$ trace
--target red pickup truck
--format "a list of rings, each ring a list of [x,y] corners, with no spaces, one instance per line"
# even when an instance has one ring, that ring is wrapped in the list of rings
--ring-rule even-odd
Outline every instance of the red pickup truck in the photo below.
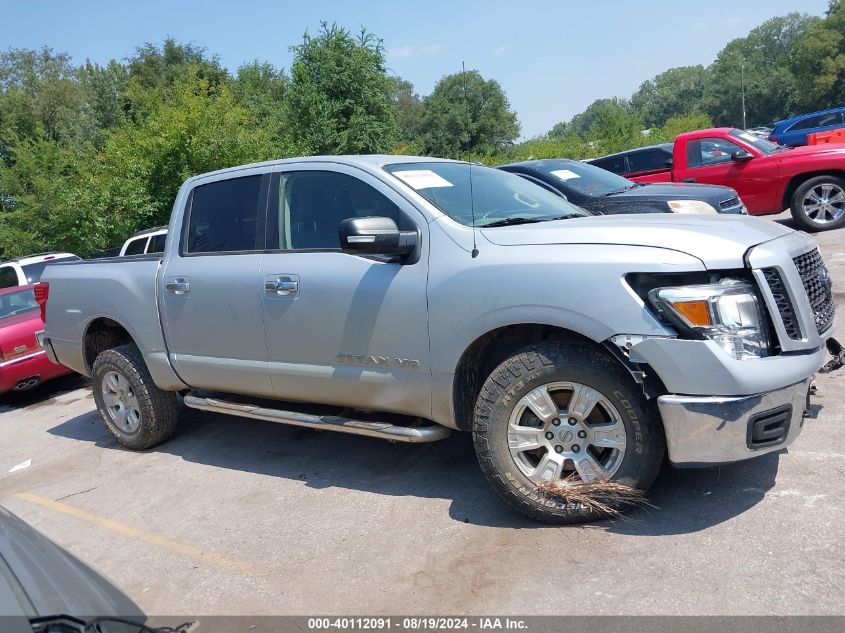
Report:
[[[738,192],[750,215],[776,214],[789,207],[797,224],[809,231],[834,229],[845,225],[845,145],[825,145],[788,148],[737,129],[727,128],[713,128],[680,134],[675,139],[671,157],[666,146],[637,149],[590,161],[601,167],[608,168],[635,181],[646,182],[678,182],[715,184],[731,187]],[[649,165],[639,155],[649,150],[656,155],[658,149],[664,152]]]

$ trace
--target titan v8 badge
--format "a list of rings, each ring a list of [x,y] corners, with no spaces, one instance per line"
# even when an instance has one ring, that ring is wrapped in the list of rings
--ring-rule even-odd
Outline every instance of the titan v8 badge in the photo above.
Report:
[[[407,369],[417,369],[421,366],[419,360],[376,355],[366,355],[336,354],[336,363],[341,364],[386,367],[397,367]]]

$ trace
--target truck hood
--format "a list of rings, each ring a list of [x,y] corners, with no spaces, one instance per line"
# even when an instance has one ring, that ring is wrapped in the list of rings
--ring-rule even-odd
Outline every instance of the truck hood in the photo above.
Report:
[[[778,158],[783,161],[800,160],[804,160],[814,157],[839,157],[845,159],[845,144],[825,144],[821,145],[810,145],[798,147],[771,155]]]
[[[754,246],[795,232],[777,222],[744,216],[657,214],[645,214],[632,216],[608,215],[503,227],[480,229],[481,234],[489,241],[499,246],[564,245],[570,244],[589,245],[622,245],[651,247],[679,251],[698,258],[708,269],[739,268],[744,266],[744,254]]]
[[[641,200],[667,201],[672,200],[701,200],[709,203],[718,209],[720,202],[728,200],[737,195],[733,189],[719,185],[674,183],[639,183],[641,186],[607,196],[608,200],[623,202],[634,199]]]

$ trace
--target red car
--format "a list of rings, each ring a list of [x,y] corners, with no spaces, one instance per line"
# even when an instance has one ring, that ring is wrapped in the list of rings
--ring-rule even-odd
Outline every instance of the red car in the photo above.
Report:
[[[660,145],[633,150],[590,161],[594,165],[620,173],[632,180],[643,182],[674,182],[715,184],[731,187],[737,191],[750,214],[759,215],[779,213],[788,207],[800,228],[812,231],[833,229],[845,226],[845,145],[828,144],[790,149],[740,130],[728,128],[713,128],[678,135],[673,145]]]
[[[68,368],[51,362],[37,343],[35,334],[44,328],[40,305],[36,298],[37,284],[0,289],[0,394],[11,390],[22,391],[32,388],[44,381],[72,372]]]

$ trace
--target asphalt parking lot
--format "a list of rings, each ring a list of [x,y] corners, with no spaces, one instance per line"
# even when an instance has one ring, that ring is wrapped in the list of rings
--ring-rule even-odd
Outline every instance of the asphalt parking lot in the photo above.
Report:
[[[469,435],[457,434],[434,445],[411,446],[184,410],[180,434],[155,450],[137,453],[122,449],[102,425],[86,382],[78,377],[63,378],[27,394],[0,395],[0,503],[111,579],[149,614],[575,614],[845,614],[845,388],[845,369],[819,378],[814,413],[796,442],[787,450],[728,467],[682,471],[665,468],[649,496],[653,506],[616,521],[560,528],[536,524],[511,512],[487,485],[476,463]],[[834,281],[839,312],[837,338],[845,341],[845,229],[816,235]]]

